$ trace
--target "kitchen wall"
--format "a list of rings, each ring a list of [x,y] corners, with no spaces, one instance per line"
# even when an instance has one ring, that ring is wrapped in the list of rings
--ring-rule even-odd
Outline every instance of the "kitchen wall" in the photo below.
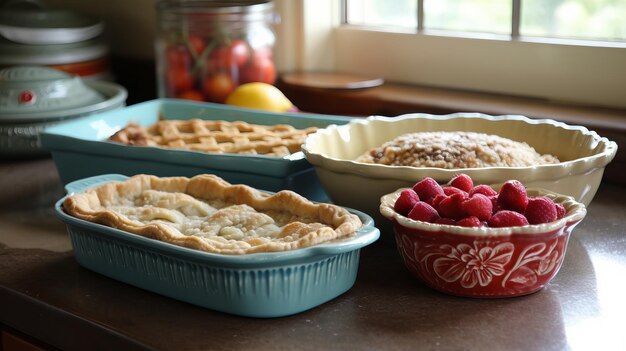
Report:
[[[97,16],[103,19],[106,26],[105,30],[111,45],[112,55],[137,59],[152,59],[154,55],[154,38],[156,30],[156,0],[44,0],[47,7],[69,9]]]

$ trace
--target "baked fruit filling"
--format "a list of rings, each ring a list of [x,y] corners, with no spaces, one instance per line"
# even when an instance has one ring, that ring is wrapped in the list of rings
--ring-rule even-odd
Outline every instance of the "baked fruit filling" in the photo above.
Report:
[[[323,203],[313,203],[294,192],[286,190],[273,194],[265,193],[245,185],[233,185],[214,175],[200,175],[192,178],[180,177],[158,177],[150,175],[138,175],[121,182],[111,182],[68,197],[62,206],[68,214],[84,220],[105,225],[139,235],[181,246],[221,254],[241,254],[292,250],[306,247],[353,235],[362,225],[359,218],[342,207]]]

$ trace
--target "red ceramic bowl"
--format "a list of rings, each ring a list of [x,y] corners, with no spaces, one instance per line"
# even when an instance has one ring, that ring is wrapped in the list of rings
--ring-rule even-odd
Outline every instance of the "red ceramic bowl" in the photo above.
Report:
[[[380,213],[393,223],[397,247],[409,271],[428,286],[442,292],[459,296],[486,298],[510,297],[530,294],[539,290],[555,276],[560,268],[564,258],[569,237],[573,229],[586,215],[586,207],[571,197],[557,194],[541,189],[527,189],[528,196],[548,196],[565,207],[567,213],[562,219],[545,224],[503,228],[472,228],[448,225],[433,224],[410,219],[394,211],[393,206],[403,188],[381,197]]]

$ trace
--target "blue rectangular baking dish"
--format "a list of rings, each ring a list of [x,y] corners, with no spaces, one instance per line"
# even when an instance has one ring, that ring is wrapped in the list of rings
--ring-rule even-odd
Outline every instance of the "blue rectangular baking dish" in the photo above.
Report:
[[[106,226],[85,221],[66,214],[63,209],[63,202],[67,196],[107,182],[126,180],[128,176],[109,174],[77,180],[66,185],[67,195],[55,203],[55,214],[66,224],[77,262],[86,268],[117,280],[166,296],[214,310],[242,316],[266,318],[291,315],[313,308],[333,299],[347,291],[352,287],[356,279],[361,248],[376,241],[381,236],[371,217],[361,212],[349,209],[360,218],[365,225],[352,237],[292,251],[248,254],[244,255],[223,255],[199,251],[132,234]]]
[[[211,120],[242,121],[262,125],[288,124],[300,129],[313,126],[325,127],[331,124],[346,124],[351,117],[296,113],[274,113],[217,104],[174,99],[156,99],[116,110],[97,114],[61,123],[46,129],[40,134],[41,146],[51,153],[63,184],[76,180],[97,175],[111,173],[133,175],[142,173],[160,176],[191,176],[203,173],[214,174],[232,183],[239,183],[270,191],[292,190],[314,201],[328,201],[328,197],[319,182],[314,169],[301,152],[282,158],[258,155],[213,154],[196,151],[130,146],[106,141],[108,137],[132,121],[147,126],[157,122],[159,118],[185,120],[195,118]]]

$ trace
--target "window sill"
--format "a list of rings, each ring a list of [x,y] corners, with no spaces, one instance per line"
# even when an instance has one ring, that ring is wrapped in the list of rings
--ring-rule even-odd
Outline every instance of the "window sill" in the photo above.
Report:
[[[457,112],[477,112],[493,115],[522,115],[532,118],[548,118],[574,125],[582,125],[617,143],[619,148],[626,148],[626,110],[587,106],[578,106],[570,104],[518,97],[441,89],[437,88],[390,83],[385,83],[379,86],[365,89],[327,89],[307,86],[306,81],[295,84],[289,84],[282,78],[276,84],[298,108],[306,112],[360,116],[378,115],[391,116],[418,112],[436,114],[447,114]],[[624,183],[620,173],[626,172],[626,157],[619,153],[605,171],[605,181]]]

